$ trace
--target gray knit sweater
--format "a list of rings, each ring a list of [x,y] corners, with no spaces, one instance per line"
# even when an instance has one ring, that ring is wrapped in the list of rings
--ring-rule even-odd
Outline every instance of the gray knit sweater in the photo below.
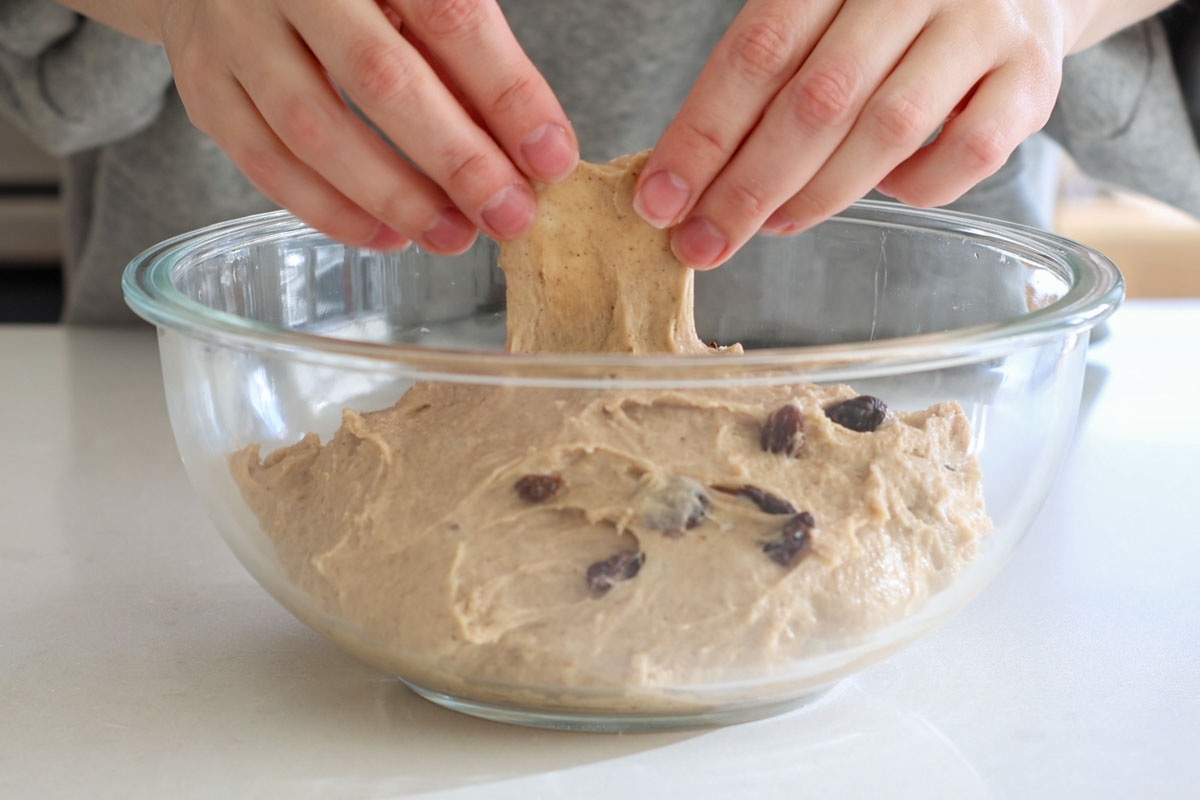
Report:
[[[63,189],[67,211],[65,321],[84,323],[124,322],[134,319],[121,300],[118,276],[132,255],[164,238],[210,223],[272,208],[205,135],[192,128],[173,85],[169,65],[161,48],[132,40],[48,0],[0,0],[0,109],[46,149],[65,158]],[[1054,152],[1044,137],[1057,141],[1093,177],[1148,194],[1200,217],[1200,63],[1197,13],[1178,7],[1068,59],[1060,101],[1044,133],[1024,144],[1004,168],[955,204],[955,208],[1042,226],[1048,226],[1054,193]],[[511,26],[535,63],[543,71],[577,129],[585,159],[600,160],[652,146],[681,103],[712,48],[743,3],[730,0],[500,0]]]

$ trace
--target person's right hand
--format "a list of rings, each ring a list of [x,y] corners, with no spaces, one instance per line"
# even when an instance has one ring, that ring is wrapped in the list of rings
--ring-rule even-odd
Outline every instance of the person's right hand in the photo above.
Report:
[[[533,224],[536,202],[528,178],[551,183],[568,175],[578,159],[578,141],[550,88],[520,47],[493,0],[147,0],[174,71],[176,86],[194,125],[209,134],[260,191],[307,223],[342,242],[390,250],[414,241],[438,253],[462,252],[473,242],[477,228],[498,239],[513,238]],[[342,89],[410,160],[415,168],[347,107],[330,81]]]

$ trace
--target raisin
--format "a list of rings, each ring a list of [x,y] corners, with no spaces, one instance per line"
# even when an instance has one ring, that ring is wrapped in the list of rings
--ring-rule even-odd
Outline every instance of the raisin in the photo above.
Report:
[[[712,349],[718,349],[720,348],[719,344],[715,341],[711,341],[708,343],[708,347]]]
[[[688,516],[685,520],[685,529],[690,530],[700,525],[706,520],[708,512],[711,508],[711,499],[705,492],[699,492],[694,495]]]
[[[640,552],[633,552],[625,551],[616,554],[605,560],[596,562],[589,566],[587,573],[587,583],[592,592],[597,596],[607,593],[615,582],[629,580],[636,576],[645,560],[645,555]]]
[[[762,430],[760,440],[763,451],[779,454],[797,455],[804,443],[804,426],[803,417],[799,409],[790,403],[781,407],[769,415]]]
[[[806,511],[795,515],[784,525],[779,538],[765,543],[762,549],[767,556],[782,566],[789,567],[801,560],[810,552],[811,532],[816,526],[815,520],[812,514]]]
[[[776,515],[788,514],[794,516],[797,512],[793,504],[788,501],[754,485],[747,484],[739,487],[715,486],[713,488],[724,493],[743,496],[754,502],[764,513]]]
[[[530,502],[541,502],[555,494],[562,485],[562,480],[559,476],[531,474],[521,478],[516,482],[514,487],[521,499]]]
[[[883,422],[887,413],[887,405],[877,397],[866,395],[862,395],[851,399],[837,403],[825,409],[826,416],[834,422],[851,430],[859,432],[874,432]]]
[[[643,522],[649,527],[662,532],[667,536],[673,538],[681,537],[685,531],[696,528],[706,520],[712,504],[710,498],[702,485],[692,479],[675,475],[663,486],[646,494],[640,502]]]

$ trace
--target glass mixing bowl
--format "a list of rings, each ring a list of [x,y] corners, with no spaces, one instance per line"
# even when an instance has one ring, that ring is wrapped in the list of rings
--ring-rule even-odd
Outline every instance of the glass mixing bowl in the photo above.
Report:
[[[696,276],[696,318],[702,339],[745,344],[743,356],[514,355],[505,353],[504,281],[493,242],[483,240],[459,257],[435,257],[417,250],[387,255],[343,246],[280,212],[227,222],[169,240],[134,259],[123,277],[127,302],[157,328],[171,423],[186,470],[225,540],[250,573],[293,614],[345,650],[395,675],[433,702],[488,718],[549,727],[620,730],[734,722],[777,713],[911,642],[959,609],[996,574],[1039,510],[1075,426],[1090,330],[1122,300],[1123,281],[1110,260],[1079,244],[1050,234],[977,217],[865,201],[808,233],[789,239],[757,237],[724,267]],[[723,510],[753,498],[727,495],[706,499],[697,529],[663,534],[650,561],[614,544],[632,530],[584,515],[549,537],[513,509],[535,497],[503,495],[477,530],[462,530],[451,509],[419,532],[404,528],[415,512],[437,507],[439,487],[478,499],[488,493],[465,485],[482,462],[512,488],[511,463],[528,455],[518,440],[513,454],[489,450],[488,438],[555,437],[572,410],[641,392],[686,404],[715,392],[733,404],[758,392],[789,392],[810,384],[883,399],[894,415],[953,400],[962,410],[963,465],[978,464],[990,530],[934,551],[902,550],[912,562],[875,572],[869,547],[857,555],[864,575],[827,582],[819,604],[799,593],[779,599],[788,570],[763,540],[750,541],[751,570],[774,581],[756,598],[705,543],[740,534],[718,523]],[[396,406],[415,416],[450,395],[485,398],[427,426],[408,425],[426,439],[412,447],[362,429],[363,414]],[[244,493],[248,473],[266,464],[274,480]],[[481,409],[501,407],[522,421],[481,423]],[[599,461],[591,484],[571,489],[603,495],[606,479]],[[939,500],[924,512],[940,524],[954,514]],[[820,570],[830,558],[818,552],[794,569]],[[831,424],[809,416],[815,434],[826,435]],[[442,484],[413,490],[426,471]],[[942,573],[943,581],[917,581],[923,570]],[[413,478],[391,484],[386,467]],[[343,487],[336,496],[320,493],[330,480]],[[862,610],[885,605],[868,625]],[[434,399],[414,407],[410,390]],[[671,591],[652,589],[670,572]],[[776,623],[763,633],[768,605]],[[781,535],[807,536],[807,524]],[[863,522],[860,545],[874,535]]]

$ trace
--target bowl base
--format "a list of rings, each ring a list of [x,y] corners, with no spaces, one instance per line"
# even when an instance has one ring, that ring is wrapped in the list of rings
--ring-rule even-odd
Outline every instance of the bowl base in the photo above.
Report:
[[[501,706],[464,699],[426,688],[401,679],[406,686],[419,696],[448,709],[488,720],[529,727],[567,731],[609,733],[664,731],[738,724],[766,718],[807,706],[826,698],[838,684],[832,684],[797,697],[750,706],[689,712],[657,714],[610,714],[581,711],[554,711]]]

